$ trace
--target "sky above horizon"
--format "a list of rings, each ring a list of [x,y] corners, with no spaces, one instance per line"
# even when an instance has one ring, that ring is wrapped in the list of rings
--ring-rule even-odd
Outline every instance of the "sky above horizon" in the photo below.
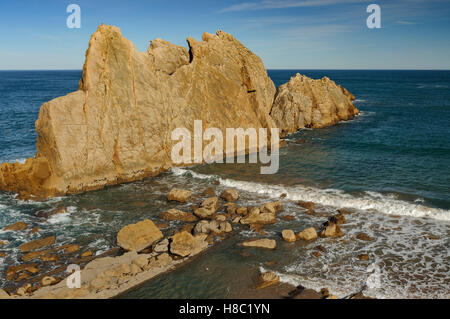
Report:
[[[219,29],[230,33],[261,58],[268,69],[450,69],[450,0],[260,0],[207,1],[203,0],[182,1],[156,0],[151,1],[85,0],[78,1],[48,0],[44,1],[20,0],[10,1],[0,0],[0,70],[55,69],[82,69],[90,36],[101,23],[119,26],[124,36],[133,42],[140,51],[146,51],[151,39],[162,38],[175,44],[186,46],[186,37],[191,37],[200,40],[203,32],[215,33]],[[67,6],[72,3],[81,6],[81,29],[69,29],[65,23],[69,15],[66,11]],[[370,14],[365,11],[371,2],[381,6],[381,29],[368,29],[366,19]]]

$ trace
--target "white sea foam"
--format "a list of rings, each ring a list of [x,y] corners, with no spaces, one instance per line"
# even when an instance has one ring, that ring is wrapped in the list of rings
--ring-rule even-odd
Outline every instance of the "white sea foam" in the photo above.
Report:
[[[428,207],[420,204],[411,203],[396,199],[394,195],[386,195],[375,192],[366,192],[365,195],[358,197],[337,189],[321,189],[300,185],[287,187],[282,185],[276,185],[262,184],[244,181],[239,181],[231,179],[223,179],[215,175],[209,175],[197,173],[191,170],[182,168],[172,168],[173,174],[180,176],[189,173],[192,177],[200,179],[217,179],[224,186],[258,194],[265,195],[272,198],[278,198],[283,193],[287,194],[286,198],[292,200],[312,201],[325,206],[330,206],[338,208],[352,208],[360,210],[375,211],[391,215],[397,215],[417,217],[425,217],[440,220],[450,221],[450,211],[442,209]]]

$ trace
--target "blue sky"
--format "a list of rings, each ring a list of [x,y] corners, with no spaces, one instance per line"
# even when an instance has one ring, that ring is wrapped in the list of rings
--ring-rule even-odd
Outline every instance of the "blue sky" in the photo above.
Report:
[[[174,1],[166,0],[142,1],[90,0],[77,1],[47,0],[43,1],[0,0],[0,69],[81,69],[90,36],[101,23],[119,26],[124,36],[131,40],[140,51],[145,51],[151,39],[161,38],[180,45],[187,45],[185,40],[189,35],[199,40],[204,31],[212,33],[219,29],[229,32],[262,58],[267,68],[276,69],[450,69],[450,0],[297,0],[235,0],[231,1],[197,0]],[[66,25],[66,7],[72,3],[81,5],[81,29],[69,29]],[[371,2],[380,5],[382,29],[368,29],[366,25],[367,14],[366,9]]]

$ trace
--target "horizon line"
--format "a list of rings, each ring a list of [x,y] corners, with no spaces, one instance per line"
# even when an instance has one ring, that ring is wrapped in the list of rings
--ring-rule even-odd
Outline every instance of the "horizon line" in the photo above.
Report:
[[[276,71],[293,71],[297,70],[314,71],[450,71],[450,68],[434,69],[430,68],[430,69],[425,68],[421,69],[407,68],[365,68],[266,68],[267,71],[273,70]],[[0,72],[17,71],[15,72],[25,71],[23,72],[30,71],[82,71],[82,68],[78,69],[66,69],[63,68],[59,69],[0,69]]]

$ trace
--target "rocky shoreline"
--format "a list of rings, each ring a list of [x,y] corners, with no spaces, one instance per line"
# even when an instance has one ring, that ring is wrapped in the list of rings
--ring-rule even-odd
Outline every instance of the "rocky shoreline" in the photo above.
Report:
[[[235,202],[239,199],[239,193],[233,189],[226,189],[218,197],[213,187],[209,187],[194,199],[190,191],[183,189],[172,189],[166,200],[185,204],[192,203],[190,213],[173,208],[161,213],[161,217],[167,221],[176,220],[183,222],[183,227],[165,234],[149,219],[123,227],[117,234],[117,247],[105,254],[94,257],[76,244],[54,247],[55,238],[49,237],[36,240],[21,246],[23,253],[22,260],[27,263],[8,267],[6,274],[6,280],[18,280],[24,282],[15,290],[0,290],[0,298],[38,299],[43,298],[59,299],[68,298],[81,298],[86,299],[113,298],[150,280],[185,265],[231,235],[235,227],[248,227],[263,237],[243,241],[238,244],[251,249],[267,249],[272,250],[278,248],[276,239],[291,243],[301,240],[311,246],[311,254],[316,257],[320,257],[321,253],[326,252],[326,248],[315,243],[319,238],[340,238],[343,234],[339,225],[345,224],[351,212],[341,209],[318,226],[295,230],[287,229],[283,230],[277,239],[265,235],[264,226],[275,223],[281,218],[276,214],[284,209],[280,201],[269,202],[257,207],[238,206]],[[272,272],[260,273],[256,286],[239,295],[243,298],[337,299],[325,287],[320,293],[300,286],[296,287],[280,282],[279,276]],[[51,253],[63,249],[70,254],[77,251],[81,254],[84,266],[80,273],[81,288],[67,288],[65,268],[35,277],[39,270],[32,263],[35,258],[50,257]],[[298,201],[297,205],[305,210],[305,214],[314,214],[315,203]],[[24,225],[18,223],[7,227],[18,231],[25,231]],[[354,240],[371,241],[370,237],[362,233]],[[366,260],[367,256],[357,256],[361,260]],[[359,293],[352,297],[365,298]]]

